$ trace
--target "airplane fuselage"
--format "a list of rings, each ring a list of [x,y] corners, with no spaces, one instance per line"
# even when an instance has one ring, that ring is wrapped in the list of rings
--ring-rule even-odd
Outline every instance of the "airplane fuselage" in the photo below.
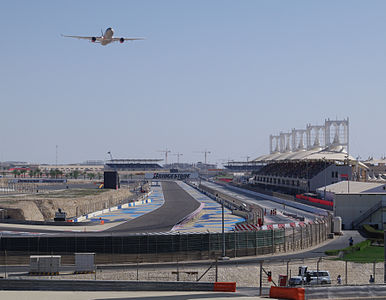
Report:
[[[114,30],[110,27],[106,29],[104,35],[103,35],[100,43],[104,46],[112,42],[113,34],[114,34]]]

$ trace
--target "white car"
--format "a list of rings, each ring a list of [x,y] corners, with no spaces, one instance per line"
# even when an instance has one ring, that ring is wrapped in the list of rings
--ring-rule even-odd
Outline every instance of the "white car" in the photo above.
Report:
[[[310,271],[306,272],[309,273],[311,278],[311,281],[308,283],[311,284],[331,284],[331,280],[330,276],[329,271]]]
[[[330,276],[329,271],[315,271],[311,270],[306,272],[306,276],[303,277],[303,283],[302,280],[302,276],[295,276],[290,278],[289,281],[289,285],[292,286],[304,284],[316,285],[319,284],[331,284],[331,280]],[[308,283],[307,278],[308,276],[310,280]]]

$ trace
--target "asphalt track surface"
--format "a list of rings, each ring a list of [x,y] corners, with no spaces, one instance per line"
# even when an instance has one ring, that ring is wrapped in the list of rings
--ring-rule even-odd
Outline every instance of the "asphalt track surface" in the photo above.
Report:
[[[269,200],[268,200],[263,197],[250,195],[241,191],[235,191],[230,189],[226,186],[221,185],[211,182],[206,182],[200,182],[204,185],[214,189],[231,196],[243,202],[256,204],[260,206],[268,212],[266,217],[265,224],[288,223],[293,222],[294,220],[283,215],[269,215],[269,211],[272,209],[275,209],[279,212],[284,211],[288,213],[294,214],[305,217],[306,219],[313,220],[319,217],[317,215],[309,212],[286,205],[285,208],[282,204]]]
[[[162,186],[165,202],[163,206],[151,212],[117,226],[109,229],[105,232],[137,233],[156,232],[169,232],[174,226],[188,215],[196,210],[200,205],[200,203],[179,186],[176,182],[162,182]]]
[[[121,235],[139,233],[148,233],[167,232],[171,230],[176,224],[198,208],[200,204],[197,200],[192,197],[175,182],[162,182],[162,188],[165,202],[160,208],[139,217],[103,231],[95,232],[78,232],[78,233],[55,230],[39,229],[31,229],[9,226],[0,226],[0,230],[18,231],[31,232],[50,233],[50,236],[61,235],[59,236],[85,235],[89,236],[108,235]],[[74,230],[79,229],[75,226],[69,226],[67,230]],[[92,230],[92,225],[89,229]]]

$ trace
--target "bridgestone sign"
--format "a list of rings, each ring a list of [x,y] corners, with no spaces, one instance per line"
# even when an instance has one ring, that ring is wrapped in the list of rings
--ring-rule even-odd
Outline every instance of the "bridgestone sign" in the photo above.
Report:
[[[154,180],[180,180],[193,179],[197,179],[198,177],[198,173],[146,173],[145,175],[145,179]]]

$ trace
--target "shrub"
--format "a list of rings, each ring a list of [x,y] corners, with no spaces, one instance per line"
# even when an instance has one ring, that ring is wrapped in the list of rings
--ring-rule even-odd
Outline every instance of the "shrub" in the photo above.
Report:
[[[375,239],[379,240],[383,240],[384,238],[384,232],[382,230],[378,230],[367,224],[364,224],[362,227],[363,229],[369,237]]]

